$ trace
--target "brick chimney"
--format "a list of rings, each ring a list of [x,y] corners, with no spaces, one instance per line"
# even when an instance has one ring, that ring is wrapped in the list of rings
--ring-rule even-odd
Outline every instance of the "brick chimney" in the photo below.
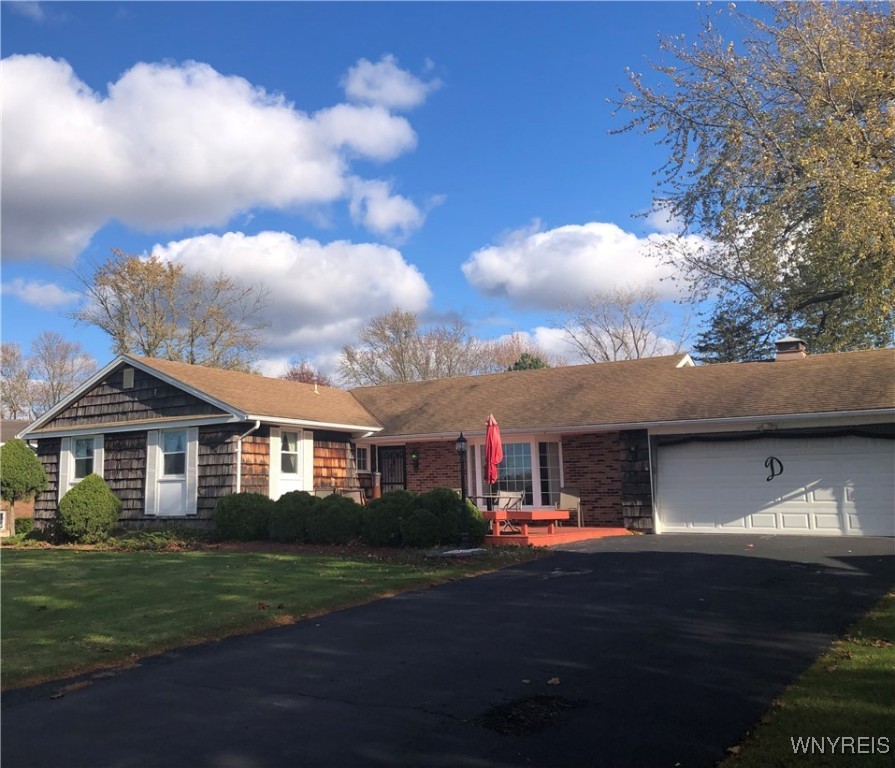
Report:
[[[787,336],[775,341],[776,353],[775,361],[790,361],[802,359],[807,357],[807,344],[802,340],[791,336]]]

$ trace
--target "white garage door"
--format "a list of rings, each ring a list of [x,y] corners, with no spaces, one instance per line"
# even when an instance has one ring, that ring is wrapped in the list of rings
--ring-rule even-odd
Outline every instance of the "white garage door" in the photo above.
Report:
[[[763,439],[722,442],[694,442],[659,447],[657,458],[657,520],[659,532],[706,532],[856,535],[895,535],[895,441],[858,437],[833,438]]]

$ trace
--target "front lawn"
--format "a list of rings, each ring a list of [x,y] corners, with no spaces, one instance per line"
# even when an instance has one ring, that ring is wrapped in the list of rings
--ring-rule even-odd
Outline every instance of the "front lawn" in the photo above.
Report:
[[[740,754],[724,762],[724,768],[812,768],[852,766],[873,767],[891,766],[895,752],[895,593],[891,593],[873,610],[859,622],[778,699],[760,724],[740,748]]]
[[[0,565],[2,577],[2,685],[4,689],[55,679],[88,670],[125,664],[155,652],[279,625],[383,596],[489,570],[536,556],[530,551],[503,548],[477,558],[458,560],[430,559],[409,551],[385,555],[346,551],[327,553],[220,551],[134,552],[83,551],[58,549],[17,550],[4,548]]]

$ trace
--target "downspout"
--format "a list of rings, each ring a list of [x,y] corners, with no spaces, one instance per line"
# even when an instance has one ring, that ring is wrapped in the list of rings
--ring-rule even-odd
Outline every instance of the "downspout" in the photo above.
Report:
[[[236,493],[240,493],[241,489],[242,465],[241,461],[242,455],[242,442],[244,438],[260,428],[261,422],[260,420],[256,420],[253,426],[248,430],[237,438],[237,457],[236,480]]]

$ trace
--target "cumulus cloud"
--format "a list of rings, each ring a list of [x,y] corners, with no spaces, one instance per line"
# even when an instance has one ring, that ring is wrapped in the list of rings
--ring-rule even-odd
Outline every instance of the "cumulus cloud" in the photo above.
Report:
[[[656,232],[668,234],[675,234],[683,231],[683,222],[681,218],[674,215],[666,204],[661,201],[656,201],[652,209],[646,217],[646,223]]]
[[[186,270],[214,274],[223,270],[230,276],[247,284],[261,283],[270,291],[267,315],[272,324],[264,344],[266,353],[265,370],[277,371],[290,356],[307,355],[315,363],[315,356],[354,342],[358,330],[368,319],[396,307],[415,312],[423,311],[432,296],[422,273],[404,260],[400,252],[385,245],[339,241],[324,244],[312,239],[299,239],[285,232],[264,232],[251,236],[237,231],[220,236],[210,234],[154,246],[153,254],[165,260],[183,264]]]
[[[354,177],[349,166],[356,157],[384,163],[416,147],[417,136],[405,118],[390,114],[382,104],[341,104],[308,115],[280,96],[238,77],[226,76],[204,63],[162,64],[138,63],[109,85],[107,95],[95,92],[80,80],[67,62],[36,55],[15,55],[2,61],[4,136],[2,148],[2,233],[5,258],[41,257],[64,263],[71,262],[101,226],[113,219],[144,231],[174,231],[189,226],[224,226],[233,216],[258,208],[310,208],[352,198]],[[424,218],[408,199],[401,198],[402,213],[362,216],[380,228],[393,219],[401,235]]]
[[[486,296],[504,297],[519,305],[548,309],[559,309],[581,300],[594,291],[625,287],[653,287],[662,299],[677,296],[675,285],[664,279],[671,275],[671,270],[648,252],[668,235],[656,234],[641,238],[611,223],[590,222],[582,225],[568,225],[541,232],[540,227],[517,230],[504,237],[500,243],[477,250],[461,267],[467,281],[478,291]],[[695,247],[702,241],[694,237],[691,244]]]
[[[80,293],[64,289],[58,285],[40,280],[26,280],[18,278],[2,285],[2,294],[14,296],[23,302],[42,310],[55,310],[74,303],[80,298]]]
[[[382,181],[367,181],[356,179],[352,186],[352,196],[350,207],[352,218],[356,223],[361,223],[370,230],[381,234],[396,233],[403,237],[419,227],[423,223],[424,215],[410,200],[400,195],[392,194],[390,184]]]
[[[349,100],[381,105],[390,109],[410,109],[423,103],[429,94],[441,86],[441,80],[435,79],[426,82],[399,67],[396,58],[392,55],[385,55],[376,63],[361,58],[346,74],[341,83]],[[426,68],[431,69],[433,64],[427,59]]]

